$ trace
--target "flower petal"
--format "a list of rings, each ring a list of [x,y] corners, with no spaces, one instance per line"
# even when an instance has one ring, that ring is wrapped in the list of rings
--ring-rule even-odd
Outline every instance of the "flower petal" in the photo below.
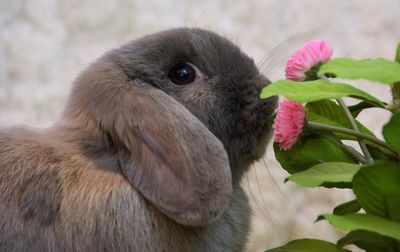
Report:
[[[287,150],[291,148],[297,141],[302,132],[304,126],[305,114],[305,110],[302,104],[287,100],[285,100],[280,103],[275,120],[273,125],[274,133],[274,140],[279,146],[281,150]]]
[[[285,70],[286,78],[290,80],[297,81],[303,81],[305,78],[305,73],[311,69],[315,65],[322,62],[323,63],[329,61],[333,53],[332,49],[325,41],[321,40],[314,40],[307,42],[304,46],[300,48],[288,59]]]

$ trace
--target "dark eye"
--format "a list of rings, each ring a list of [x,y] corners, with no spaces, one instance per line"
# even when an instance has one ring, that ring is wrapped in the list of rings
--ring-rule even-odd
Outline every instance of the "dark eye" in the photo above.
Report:
[[[171,81],[175,84],[179,85],[183,85],[191,83],[196,79],[196,72],[194,68],[190,65],[186,63],[181,63],[174,65],[169,72],[168,76]]]

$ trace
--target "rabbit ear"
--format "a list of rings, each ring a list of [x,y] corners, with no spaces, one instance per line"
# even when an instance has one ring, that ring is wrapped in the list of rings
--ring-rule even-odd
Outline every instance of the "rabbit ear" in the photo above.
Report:
[[[120,143],[125,146],[119,155],[119,159],[123,172],[133,186],[150,202],[162,212],[179,223],[187,225],[204,225],[214,220],[224,209],[230,198],[232,189],[231,176],[227,154],[221,142],[194,116],[183,106],[173,98],[162,91],[144,83],[131,82],[129,89],[124,91],[118,103],[120,107],[116,110],[120,113],[114,123],[114,129],[118,136]]]

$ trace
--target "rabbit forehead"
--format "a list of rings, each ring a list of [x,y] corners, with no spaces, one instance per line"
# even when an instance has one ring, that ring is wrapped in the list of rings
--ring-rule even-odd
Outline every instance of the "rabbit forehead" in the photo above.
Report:
[[[149,35],[128,44],[119,50],[126,60],[127,65],[136,64],[135,68],[130,69],[138,72],[142,70],[144,75],[147,69],[137,69],[137,63],[141,63],[144,66],[150,66],[153,72],[158,69],[158,77],[165,76],[173,65],[177,63],[187,61],[194,64],[209,77],[216,76],[235,76],[235,78],[247,78],[258,73],[258,72],[253,60],[246,55],[235,45],[227,39],[213,32],[197,28],[176,28]]]

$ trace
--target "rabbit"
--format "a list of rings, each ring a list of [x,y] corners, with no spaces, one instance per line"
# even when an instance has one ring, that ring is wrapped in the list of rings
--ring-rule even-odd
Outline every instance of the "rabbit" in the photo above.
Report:
[[[263,156],[271,136],[271,119],[277,104],[277,96],[261,101],[259,94],[262,88],[271,82],[257,68],[253,60],[227,39],[213,32],[198,28],[174,28],[145,36],[104,54],[77,77],[62,115],[52,127],[45,129],[11,128],[0,130],[0,251],[244,251],[250,229],[251,213],[248,200],[240,184],[245,173],[253,162]]]

